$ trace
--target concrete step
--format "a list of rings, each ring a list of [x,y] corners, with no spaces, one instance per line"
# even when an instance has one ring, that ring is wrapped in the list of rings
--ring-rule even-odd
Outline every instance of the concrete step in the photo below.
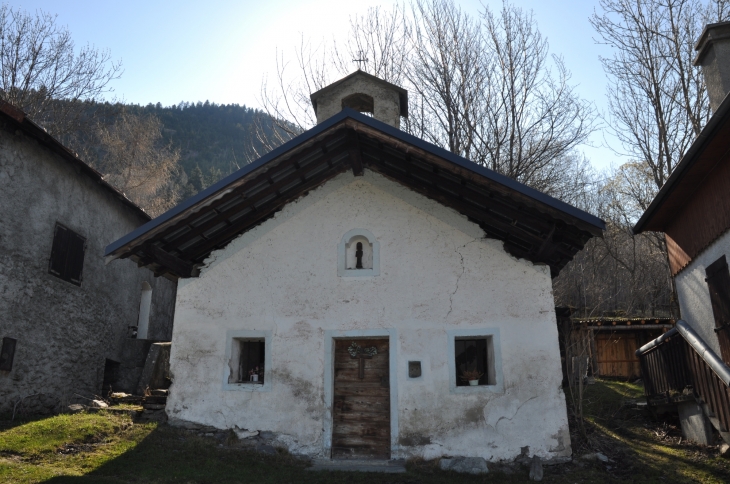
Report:
[[[405,461],[401,460],[356,460],[352,459],[344,460],[318,459],[314,459],[311,466],[305,470],[310,471],[332,471],[355,472],[370,472],[393,473],[406,473]]]
[[[724,432],[720,422],[716,415],[711,411],[709,407],[705,402],[700,400],[700,404],[703,412],[708,418],[713,427],[718,431],[721,437],[725,443],[730,444],[730,432]]]

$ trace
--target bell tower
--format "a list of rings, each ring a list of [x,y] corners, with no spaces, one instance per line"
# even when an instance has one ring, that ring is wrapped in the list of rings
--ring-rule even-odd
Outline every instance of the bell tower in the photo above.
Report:
[[[370,115],[376,119],[400,129],[400,117],[408,117],[408,92],[404,89],[360,70],[357,71],[333,83],[314,93],[310,96],[316,115],[318,124],[338,113],[344,108],[350,108]]]

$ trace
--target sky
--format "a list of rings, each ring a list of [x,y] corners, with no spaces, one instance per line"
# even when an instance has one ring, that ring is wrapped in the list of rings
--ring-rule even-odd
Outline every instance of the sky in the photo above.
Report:
[[[113,59],[122,61],[123,71],[121,78],[113,82],[113,96],[128,103],[146,104],[159,102],[166,106],[182,102],[208,101],[224,104],[235,103],[260,108],[259,95],[264,76],[275,77],[277,49],[290,59],[294,59],[294,49],[302,36],[315,42],[346,37],[350,16],[366,12],[368,7],[380,5],[390,8],[393,0],[359,0],[355,2],[339,0],[215,0],[139,1],[109,2],[78,0],[9,0],[9,5],[31,11],[40,10],[57,15],[57,23],[68,28],[78,46],[88,44],[100,49],[109,50]],[[595,34],[588,20],[599,0],[512,0],[513,4],[525,10],[532,10],[541,32],[548,40],[551,53],[562,56],[580,96],[593,104],[600,114],[606,111],[606,78],[598,57],[611,55],[610,50],[594,41]],[[614,153],[620,147],[604,126],[593,134],[587,144],[580,147],[596,168],[602,170],[625,161]],[[476,15],[482,6],[478,0],[455,0],[466,11]],[[482,0],[496,11],[501,5],[501,0]]]

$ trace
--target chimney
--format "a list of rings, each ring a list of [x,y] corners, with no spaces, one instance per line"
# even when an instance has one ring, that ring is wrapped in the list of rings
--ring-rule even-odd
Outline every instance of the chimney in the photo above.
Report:
[[[310,98],[316,114],[318,124],[338,113],[344,108],[350,108],[360,112],[369,114],[376,119],[397,128],[400,128],[400,116],[408,117],[408,93],[405,89],[378,78],[359,70],[331,84],[312,94]]]
[[[730,90],[730,22],[707,24],[694,48],[698,53],[693,62],[694,66],[702,66],[703,73],[709,96],[712,112],[716,111]]]

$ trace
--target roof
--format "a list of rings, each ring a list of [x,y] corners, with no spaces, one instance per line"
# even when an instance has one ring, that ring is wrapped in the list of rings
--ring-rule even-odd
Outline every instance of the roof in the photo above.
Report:
[[[646,231],[665,231],[666,226],[702,184],[712,170],[716,167],[718,158],[716,151],[726,152],[727,134],[730,129],[730,96],[726,96],[718,108],[684,155],[642,216],[633,228],[633,232],[637,234]],[[723,144],[712,150],[708,150],[713,144]]]
[[[572,324],[575,326],[584,326],[594,330],[613,330],[617,329],[630,330],[655,330],[661,328],[671,328],[676,322],[675,318],[665,317],[590,317],[588,318],[572,318]]]
[[[287,204],[339,174],[351,169],[356,176],[368,168],[462,213],[481,226],[489,236],[505,241],[505,249],[515,256],[549,264],[554,276],[592,236],[601,235],[606,224],[600,219],[511,179],[349,108],[337,114],[109,245],[104,252],[108,259],[129,257],[159,274],[174,277],[191,277],[212,251],[223,247],[239,235],[264,221]]]
[[[81,160],[78,155],[52,136],[42,127],[33,122],[23,111],[4,101],[0,100],[0,117],[4,124],[4,128],[11,132],[19,131],[28,137],[34,139],[69,163],[113,195],[117,199],[145,220],[150,220],[150,216],[142,209],[128,198],[119,190],[105,181],[102,174]]]
[[[317,110],[317,99],[337,89],[337,87],[357,77],[362,77],[399,93],[400,115],[406,117],[408,116],[408,91],[401,87],[391,83],[358,69],[358,70],[347,76],[321,89],[310,95],[310,99],[316,114]]]

